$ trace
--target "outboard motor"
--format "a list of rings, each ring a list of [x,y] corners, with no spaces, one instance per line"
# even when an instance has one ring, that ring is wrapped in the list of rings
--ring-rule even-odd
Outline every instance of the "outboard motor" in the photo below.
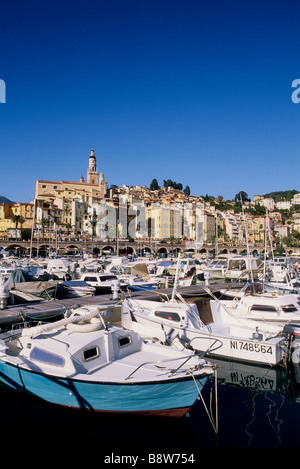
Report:
[[[293,341],[299,341],[299,346],[300,344],[300,324],[290,323],[289,323],[285,325],[283,329],[283,335],[288,338],[292,338]]]
[[[294,371],[295,379],[297,383],[300,383],[300,324],[295,324],[291,323],[284,326],[283,330],[283,334],[287,337],[289,343],[290,353],[290,359],[292,363]]]

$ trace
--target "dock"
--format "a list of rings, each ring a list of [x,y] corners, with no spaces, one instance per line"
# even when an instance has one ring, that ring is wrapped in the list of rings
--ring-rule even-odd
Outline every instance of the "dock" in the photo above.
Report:
[[[3,329],[10,327],[14,324],[34,320],[50,320],[60,319],[65,312],[70,309],[81,306],[98,305],[106,305],[111,314],[110,318],[110,322],[119,322],[121,319],[121,309],[114,308],[121,301],[121,295],[119,300],[112,300],[112,294],[105,294],[86,297],[77,297],[66,299],[51,299],[46,301],[9,305],[0,311],[0,328]],[[163,289],[127,292],[122,292],[122,297],[126,296],[136,298],[147,300],[159,300],[159,298],[171,298],[173,288]],[[184,287],[178,287],[177,291],[181,294],[183,298],[188,299],[203,297],[208,295],[203,285],[199,285]],[[209,288],[212,293],[216,293],[221,289],[228,288],[228,284],[223,283],[209,285]]]

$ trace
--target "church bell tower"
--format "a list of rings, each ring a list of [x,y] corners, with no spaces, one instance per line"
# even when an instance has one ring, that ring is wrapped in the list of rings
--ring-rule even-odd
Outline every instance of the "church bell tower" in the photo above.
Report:
[[[89,165],[87,173],[87,183],[90,184],[98,184],[98,172],[96,164],[96,159],[95,154],[93,149],[92,149],[90,154],[89,161]]]

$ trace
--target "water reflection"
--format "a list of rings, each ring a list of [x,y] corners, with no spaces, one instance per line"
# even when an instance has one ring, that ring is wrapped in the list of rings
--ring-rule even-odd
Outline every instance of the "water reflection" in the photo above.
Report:
[[[219,426],[219,435],[214,442],[203,433],[199,432],[198,437],[199,445],[211,447],[226,448],[264,448],[287,447],[298,447],[300,443],[297,428],[300,416],[299,395],[299,388],[292,369],[270,368],[218,359],[212,360],[217,367]],[[199,421],[204,417],[202,412],[198,408],[193,411],[198,414]],[[208,397],[206,388],[203,393]]]
[[[29,396],[23,396],[0,385],[0,402],[2,431],[1,442],[7,436],[18,435],[18,429],[26,430],[26,436],[37,444],[55,440],[62,441],[66,444],[84,436],[85,449],[98,447],[99,456],[106,455],[108,451],[117,451],[121,454],[137,454],[137,451],[153,452],[166,451],[180,452],[193,451],[199,458],[201,448],[292,448],[300,446],[298,427],[300,419],[299,386],[296,382],[292,370],[274,369],[217,359],[212,361],[217,367],[217,389],[219,434],[215,434],[201,400],[197,401],[188,415],[181,419],[160,418],[111,414],[98,414],[91,412],[61,408],[38,400]],[[203,391],[203,398],[210,412],[215,413],[215,381],[213,377]]]

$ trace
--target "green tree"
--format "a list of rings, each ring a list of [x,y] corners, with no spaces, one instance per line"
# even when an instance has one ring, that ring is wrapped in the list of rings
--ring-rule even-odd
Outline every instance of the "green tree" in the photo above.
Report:
[[[31,239],[31,230],[30,228],[26,228],[22,230],[22,239],[23,241],[27,241]]]
[[[158,190],[159,188],[158,182],[157,179],[153,179],[150,185],[150,189],[153,190]]]
[[[49,220],[45,218],[41,218],[41,220],[39,222],[40,226],[41,224],[42,230],[42,238],[44,241],[45,237],[44,235],[45,233],[45,227],[49,226]]]
[[[95,217],[93,217],[92,220],[89,221],[89,223],[92,229],[92,242],[93,244],[93,240],[95,233],[95,229],[97,225],[97,218]]]
[[[26,221],[22,215],[12,214],[11,217],[12,221],[15,223],[16,237],[17,240],[17,232],[18,224],[20,224],[21,226],[21,231],[22,229],[22,224]]]
[[[234,199],[236,202],[240,202],[242,199],[243,203],[245,201],[250,201],[250,198],[249,198],[247,193],[243,191],[240,191],[240,192],[236,194]]]

